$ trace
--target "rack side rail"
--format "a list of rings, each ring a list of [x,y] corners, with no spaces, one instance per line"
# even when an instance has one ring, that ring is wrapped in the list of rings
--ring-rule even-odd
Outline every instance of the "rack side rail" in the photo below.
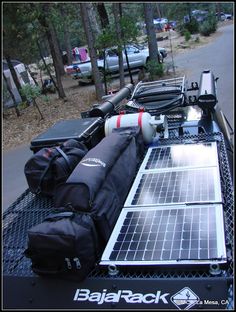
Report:
[[[28,189],[11,205],[3,215],[3,308],[19,309],[52,308],[61,309],[65,308],[76,309],[109,309],[113,308],[128,309],[144,308],[149,309],[181,309],[185,308],[222,309],[233,309],[233,231],[233,190],[223,136],[221,133],[189,135],[160,140],[160,144],[176,144],[180,143],[209,141],[213,140],[217,142],[221,172],[221,180],[224,203],[225,230],[228,259],[228,265],[225,270],[215,271],[214,274],[206,271],[191,270],[179,272],[175,271],[152,271],[144,272],[140,271],[120,272],[114,275],[98,267],[93,270],[86,280],[81,282],[36,276],[30,269],[31,262],[23,254],[27,244],[27,229],[39,223],[52,211],[53,203],[51,199],[34,195]],[[182,303],[178,299],[178,293],[186,295]],[[187,299],[189,295],[194,297],[191,306]]]

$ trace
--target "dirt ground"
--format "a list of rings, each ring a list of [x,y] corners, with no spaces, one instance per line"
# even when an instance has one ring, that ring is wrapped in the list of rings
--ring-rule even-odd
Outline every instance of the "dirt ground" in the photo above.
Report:
[[[36,107],[32,105],[26,108],[20,108],[21,117],[17,117],[14,107],[3,112],[2,125],[3,134],[2,137],[2,148],[4,152],[23,144],[30,144],[31,140],[40,134],[60,120],[81,118],[80,112],[89,110],[92,106],[92,105],[97,103],[95,95],[95,89],[94,85],[80,86],[77,81],[68,76],[64,76],[62,79],[63,86],[67,97],[67,101],[59,100],[57,94],[47,94],[47,98],[37,99],[37,103],[44,118],[42,119]],[[195,49],[211,41],[221,33],[218,31],[209,37],[193,36],[188,43],[185,42],[184,37],[181,37],[174,31],[169,32],[156,35],[165,39],[163,40],[158,40],[158,45],[167,49],[169,55],[172,50],[173,56],[179,53],[184,53],[190,49]],[[109,89],[115,89],[119,88],[119,79],[114,79],[110,82]],[[171,76],[171,72],[167,72],[161,79],[166,78]],[[139,81],[137,73],[134,77],[135,82]],[[126,83],[130,83],[128,75],[126,78]],[[168,69],[168,64],[166,64],[166,68]]]

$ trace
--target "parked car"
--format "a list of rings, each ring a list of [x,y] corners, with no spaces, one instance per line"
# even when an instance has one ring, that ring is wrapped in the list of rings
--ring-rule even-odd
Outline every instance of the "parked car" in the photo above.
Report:
[[[149,59],[149,51],[147,47],[139,45],[134,45],[129,44],[126,47],[128,57],[129,65],[131,69],[136,69],[144,67],[147,63]],[[66,73],[72,75],[76,79],[88,80],[92,80],[92,69],[91,62],[89,61],[87,62],[79,63],[70,65],[66,67]],[[106,72],[111,74],[119,72],[119,59],[117,50],[116,46],[105,50],[105,66]],[[100,56],[97,61],[98,67],[102,75],[104,70],[104,57]],[[167,52],[165,48],[158,47],[159,56],[162,63],[164,59],[167,55]],[[127,70],[128,66],[127,64],[124,49],[123,51],[124,69]]]
[[[208,11],[198,10],[193,10],[192,13],[192,17],[196,19],[196,21],[200,23],[206,20],[209,14]]]
[[[221,12],[220,15],[220,20],[223,21],[228,20],[232,20],[232,14],[229,14]],[[218,15],[218,13],[216,13],[216,18]]]

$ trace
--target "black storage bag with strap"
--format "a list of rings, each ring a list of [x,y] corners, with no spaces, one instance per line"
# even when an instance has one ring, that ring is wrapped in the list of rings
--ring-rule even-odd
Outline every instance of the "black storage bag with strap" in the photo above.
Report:
[[[66,181],[70,174],[78,163],[85,155],[88,151],[86,146],[84,144],[73,139],[70,139],[62,144],[60,147],[43,148],[36,153],[29,159],[25,165],[24,171],[28,184],[29,188],[32,193],[45,195],[50,196],[54,195],[55,188],[57,184]]]
[[[97,145],[89,151],[76,167],[65,183],[58,185],[55,192],[54,203],[55,207],[63,207],[72,208],[77,211],[89,212],[94,219],[100,238],[107,242],[117,219],[120,213],[135,176],[138,162],[137,151],[137,138],[140,134],[140,128],[131,128],[122,132],[113,133],[106,137]]]
[[[93,220],[90,215],[83,213],[62,211],[64,212],[54,213],[49,216],[41,223],[28,230],[28,247],[25,251],[25,256],[31,259],[32,267],[33,272],[40,275],[58,276],[64,278],[74,279],[78,281],[83,280],[95,266],[101,253],[101,246],[100,246]]]

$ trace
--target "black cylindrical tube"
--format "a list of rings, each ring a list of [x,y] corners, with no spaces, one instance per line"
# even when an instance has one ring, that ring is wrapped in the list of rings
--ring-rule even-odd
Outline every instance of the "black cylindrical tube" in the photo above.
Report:
[[[102,104],[98,106],[93,108],[90,112],[90,114],[89,112],[90,117],[105,117],[108,113],[112,112],[114,108],[113,104],[107,101]]]
[[[106,100],[105,102],[98,106],[94,108],[90,111],[90,116],[93,117],[104,117],[109,113],[111,113],[118,104],[124,99],[131,95],[131,94],[133,90],[133,85],[131,84],[129,84],[123,88],[111,98]]]

